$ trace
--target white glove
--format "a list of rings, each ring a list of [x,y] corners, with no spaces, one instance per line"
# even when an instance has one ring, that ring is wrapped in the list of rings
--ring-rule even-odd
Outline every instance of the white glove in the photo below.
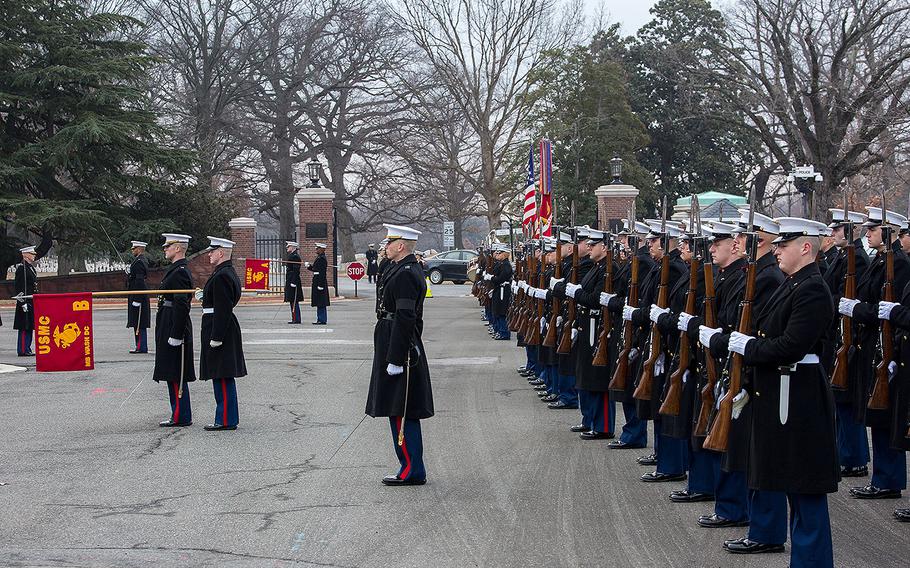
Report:
[[[168,340],[168,345],[175,347],[181,346],[183,344],[183,340],[169,337]]]
[[[325,289],[324,287],[318,286],[317,285],[317,290],[321,290],[320,291]]]
[[[520,288],[526,292],[527,292],[530,287],[529,286],[526,281],[520,281],[518,285],[519,285]]]
[[[738,332],[731,333],[728,347],[730,351],[744,355],[747,343],[751,340],[756,339],[752,336],[746,335]]]
[[[890,316],[892,311],[894,307],[900,305],[899,303],[896,303],[884,301],[880,301],[878,307],[878,318],[884,320],[890,320]]]
[[[392,376],[402,374],[404,371],[404,367],[389,363],[386,371],[389,376]]]
[[[578,329],[573,327],[571,331],[571,340],[572,342],[576,341],[576,340],[578,333]]]
[[[510,286],[510,288],[513,294],[516,294],[520,288],[519,287],[516,283],[512,283]]]
[[[131,302],[131,305],[135,307],[141,307],[141,303],[139,302]]]
[[[669,312],[669,309],[665,308],[660,308],[659,306],[652,304],[649,313],[649,317],[652,322],[657,323],[660,316],[664,314]]]
[[[25,313],[27,313],[29,308],[29,306],[27,303],[23,303],[22,306],[22,311]]]
[[[303,263],[305,268],[308,268],[312,265],[308,262],[305,262]]]
[[[713,336],[721,332],[721,328],[712,328],[702,325],[699,328],[699,340],[701,344],[705,347],[710,347],[710,341]]]
[[[292,283],[291,282],[290,286],[296,288],[297,286],[296,284]]]
[[[600,292],[599,302],[602,306],[607,307],[609,303],[612,298],[616,297],[616,294],[605,292]]]
[[[198,289],[194,292],[194,296],[197,301],[202,301],[204,295],[204,291],[200,289]]]
[[[210,347],[215,348],[217,348],[223,345],[223,343],[222,341],[210,340]]]
[[[689,322],[696,317],[692,315],[685,312],[680,312],[679,319],[677,323],[677,327],[679,330],[684,332],[688,330]]]
[[[566,285],[566,295],[572,298],[574,298],[578,290],[580,290],[581,286],[576,284],[568,283]]]
[[[733,398],[732,413],[732,417],[735,421],[739,417],[743,409],[749,401],[749,395],[747,391],[743,389],[740,393]]]
[[[545,317],[541,317],[540,320],[540,327],[542,336],[545,332],[547,324],[547,321]]]
[[[623,320],[627,321],[631,321],[635,312],[638,308],[627,305],[623,307]]]
[[[492,274],[485,274],[483,278],[487,281],[492,280],[493,276]]]
[[[549,283],[549,289],[552,290],[554,289],[557,283],[561,282],[565,279],[563,278],[558,279],[554,277],[551,277]]]
[[[557,316],[556,324],[557,328],[561,327],[563,322],[563,318],[560,314],[560,316]]]
[[[861,302],[858,300],[845,298],[841,298],[839,302],[838,310],[840,314],[848,317],[852,317],[856,305]]]
[[[128,275],[132,274],[131,273],[131,267],[127,267],[125,270],[125,273]]]
[[[545,300],[547,296],[547,290],[543,289],[535,289],[535,298]]]

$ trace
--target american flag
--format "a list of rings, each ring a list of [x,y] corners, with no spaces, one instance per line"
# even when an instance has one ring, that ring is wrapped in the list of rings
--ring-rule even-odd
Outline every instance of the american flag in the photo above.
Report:
[[[541,199],[540,208],[538,213],[540,224],[540,236],[551,236],[552,232],[552,191],[551,184],[552,178],[551,145],[550,141],[546,139],[542,139],[539,144],[540,152],[540,187]]]
[[[536,193],[534,169],[533,148],[533,144],[529,149],[529,157],[527,173],[527,179],[524,198],[524,212],[522,220],[522,225],[526,234],[532,234],[537,213],[536,200]]]

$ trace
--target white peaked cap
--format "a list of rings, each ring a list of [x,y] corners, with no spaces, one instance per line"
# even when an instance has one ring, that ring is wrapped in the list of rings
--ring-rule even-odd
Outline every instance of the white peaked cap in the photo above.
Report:
[[[844,209],[831,208],[829,211],[832,216],[832,223],[828,226],[832,228],[839,226],[848,222],[856,224],[864,222],[867,217],[862,213],[848,210],[846,219],[844,215]]]
[[[867,226],[874,226],[882,224],[883,220],[882,209],[878,207],[865,207],[868,211],[868,219],[864,225]],[[900,226],[908,221],[907,217],[887,209],[886,214],[886,220],[888,224]]]
[[[606,236],[606,232],[593,229],[588,229],[587,233],[588,240],[595,241],[602,241]]]
[[[805,236],[812,237],[819,237],[827,235],[828,227],[824,223],[797,217],[782,217],[774,219],[780,226],[779,237],[772,242],[775,244],[785,242],[796,238]]]
[[[646,238],[658,238],[662,236],[663,232],[661,229],[662,222],[659,220],[648,220],[648,227],[649,229]],[[682,229],[674,223],[667,222],[666,225],[665,231],[668,236],[672,238],[679,238],[683,233]]]
[[[508,245],[501,243],[494,243],[492,246],[492,250],[495,252],[510,252],[510,249]]]
[[[709,236],[712,240],[718,238],[728,238],[732,236],[738,227],[734,225],[717,221],[711,221],[713,222],[706,223],[702,225],[702,229],[705,234]]]
[[[183,243],[185,244],[189,242],[191,238],[189,235],[173,233],[162,233],[162,236],[165,240],[165,245],[176,243]]]
[[[753,216],[753,225],[756,229],[773,234],[778,234],[780,229],[778,224],[771,217],[755,212]],[[749,208],[739,210],[740,216],[739,220],[740,226],[733,231],[739,233],[751,230],[748,226],[749,220]]]
[[[387,239],[390,241],[398,239],[416,241],[422,233],[409,227],[389,224],[382,224],[387,230]]]
[[[289,247],[299,248],[299,243],[294,241],[286,241],[286,246]]]
[[[27,246],[22,248],[21,249],[20,247],[19,252],[25,254],[25,253],[29,253],[36,254],[36,247],[34,246]]]
[[[227,239],[211,236],[207,236],[210,242],[209,248],[211,249],[220,248],[224,248],[231,249],[235,246],[235,242]]]
[[[133,240],[132,242],[131,240],[131,246],[132,248],[139,247],[147,247],[148,242],[147,244],[146,242]]]
[[[318,242],[313,245],[317,248],[325,249],[327,248],[327,244]]]

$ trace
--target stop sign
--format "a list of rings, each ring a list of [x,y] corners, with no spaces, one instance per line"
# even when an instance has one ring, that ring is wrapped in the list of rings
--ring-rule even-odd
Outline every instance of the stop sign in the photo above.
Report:
[[[347,272],[348,276],[353,280],[358,280],[362,279],[365,274],[365,267],[358,262],[353,262],[348,265]]]

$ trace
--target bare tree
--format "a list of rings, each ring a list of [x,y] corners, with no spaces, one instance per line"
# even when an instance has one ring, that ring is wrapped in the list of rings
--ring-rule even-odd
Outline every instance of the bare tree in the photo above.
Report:
[[[801,164],[810,164],[823,174],[824,182],[817,189],[816,207],[824,208],[839,199],[841,183],[892,159],[899,150],[906,153],[910,122],[907,99],[910,80],[910,28],[905,24],[910,8],[905,0],[742,0],[728,15],[729,43],[721,62],[728,86],[776,163],[786,172]]]
[[[578,4],[572,4],[560,19],[556,0],[515,0],[508,2],[497,0],[410,0],[404,3],[402,21],[428,59],[435,76],[465,118],[477,142],[480,168],[470,177],[470,183],[483,198],[489,227],[497,229],[504,204],[504,196],[516,194],[513,184],[502,182],[504,170],[509,163],[510,151],[521,136],[522,126],[534,103],[529,74],[546,50],[562,47],[569,43],[575,30],[580,29]]]

